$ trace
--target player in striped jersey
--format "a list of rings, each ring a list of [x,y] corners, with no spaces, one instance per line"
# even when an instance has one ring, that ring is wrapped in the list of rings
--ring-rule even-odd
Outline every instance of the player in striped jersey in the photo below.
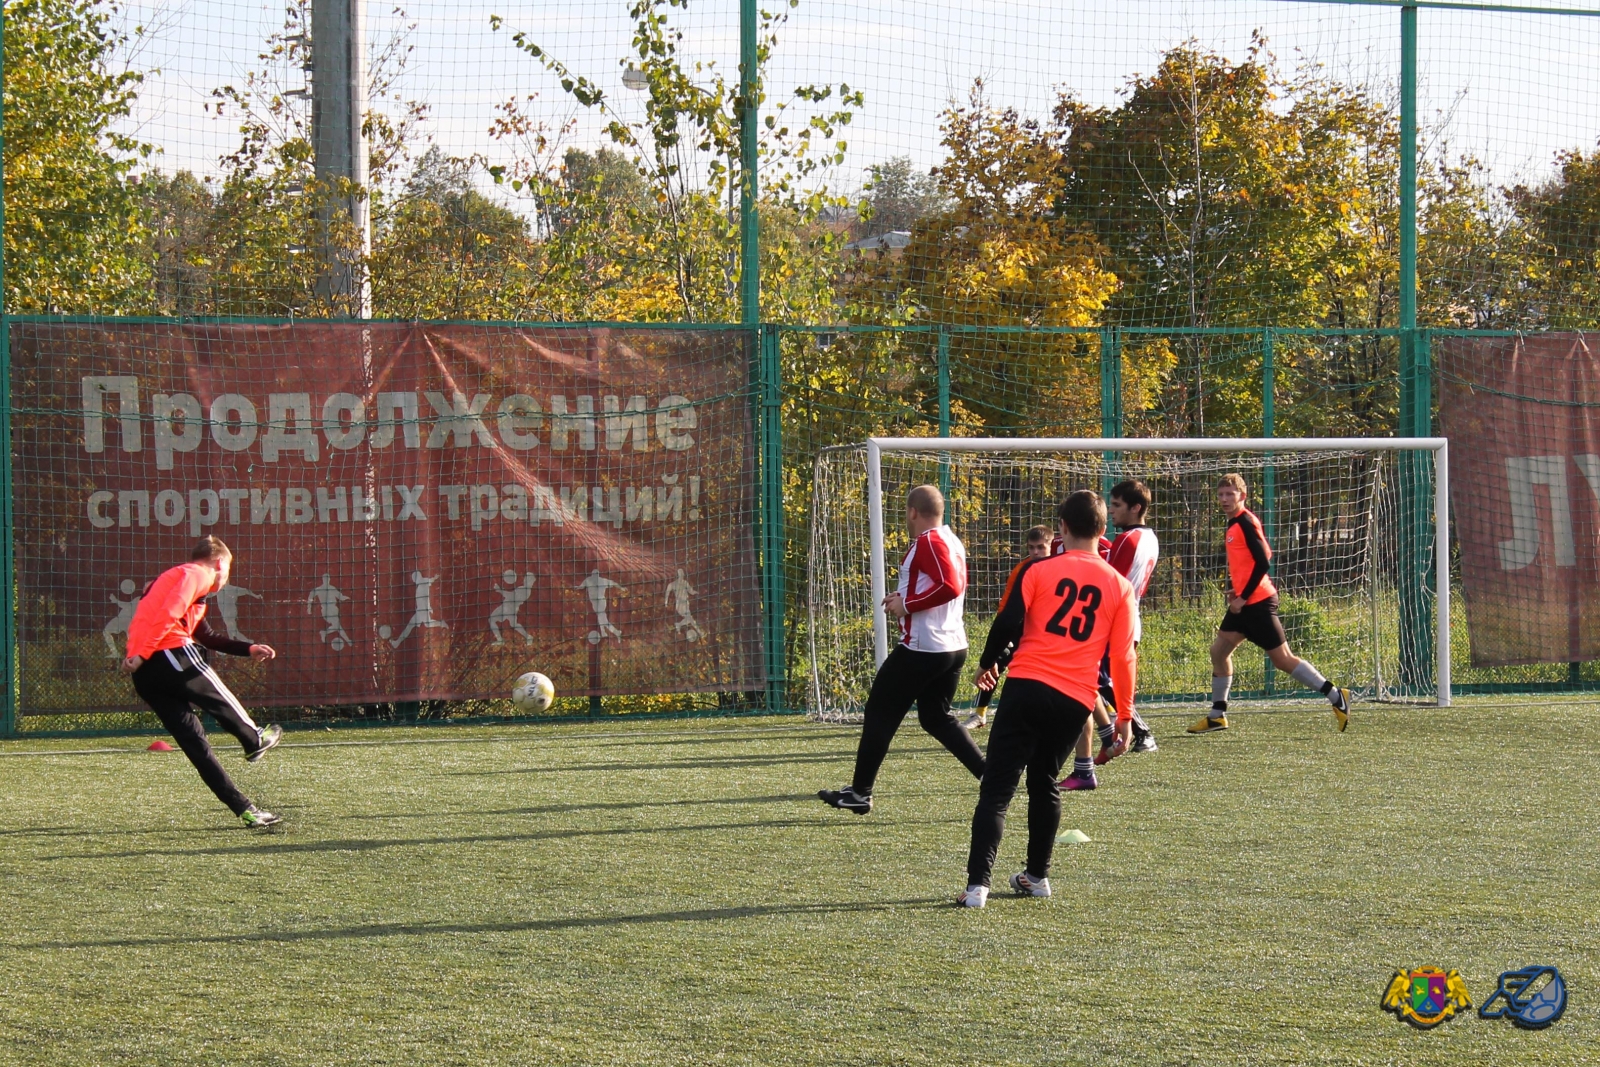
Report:
[[[985,759],[970,735],[950,712],[968,648],[963,616],[967,556],[963,544],[943,521],[944,499],[937,486],[923,485],[911,490],[907,502],[907,522],[913,543],[902,561],[897,590],[885,598],[882,608],[899,623],[900,640],[876,672],[864,711],[864,719],[852,784],[840,790],[820,790],[817,797],[835,807],[865,815],[871,810],[874,782],[893,738],[913,702],[917,705],[920,725],[959,759],[975,777],[983,777]]]
[[[1029,529],[1026,535],[1026,554],[1011,571],[1000,599],[1002,604],[1028,560],[1047,557],[1052,554],[1052,532],[1048,526],[1039,525]],[[987,723],[987,709],[992,700],[994,689],[979,689],[975,710],[962,724],[969,730],[983,728]],[[1001,653],[997,665],[997,674],[1003,674],[1011,658],[1012,649],[1008,648]]]
[[[1070,495],[1058,511],[1065,551],[1059,555],[1027,562],[994,621],[980,663],[980,688],[998,683],[997,662],[1007,643],[1015,646],[973,818],[966,887],[955,902],[964,907],[984,907],[1009,804],[1025,770],[1029,797],[1027,866],[1009,881],[1019,896],[1050,897],[1048,877],[1060,818],[1060,795],[1056,780],[1097,698],[1098,666],[1109,650],[1119,723],[1132,722],[1137,663],[1134,636],[1135,597],[1131,584],[1097,555],[1097,542],[1105,527],[1106,510],[1097,493],[1082,489]]]
[[[1135,592],[1136,601],[1141,600],[1150,583],[1159,554],[1157,536],[1145,523],[1151,500],[1150,490],[1139,480],[1125,480],[1112,487],[1108,509],[1109,517],[1121,530],[1104,555],[1107,562],[1129,581]],[[1153,752],[1158,747],[1148,726],[1136,711],[1123,733],[1116,730],[1106,709],[1116,705],[1107,659],[1101,666],[1099,681],[1100,700],[1093,709],[1093,727],[1101,742],[1100,753],[1091,760],[1090,724],[1086,724],[1076,750],[1073,771],[1059,782],[1062,790],[1090,790],[1098,787],[1094,768],[1126,752]],[[1142,621],[1136,613],[1135,625],[1135,644],[1142,638]]]
[[[1245,506],[1248,490],[1242,475],[1233,472],[1222,477],[1217,486],[1217,503],[1228,516],[1225,541],[1229,578],[1228,608],[1210,650],[1213,669],[1213,709],[1188,728],[1188,733],[1202,733],[1228,729],[1227,703],[1233,672],[1231,654],[1246,639],[1262,648],[1276,667],[1329,699],[1339,731],[1346,729],[1350,707],[1350,691],[1336,687],[1310,664],[1292,654],[1278,611],[1277,589],[1268,575],[1271,552],[1258,517]]]
[[[281,740],[281,726],[258,727],[209,664],[204,648],[265,662],[274,659],[277,653],[268,645],[235,640],[211,630],[206,622],[204,598],[223,588],[229,580],[233,553],[219,538],[206,536],[194,547],[189,563],[168,569],[146,587],[128,631],[123,670],[131,674],[135,689],[177,741],[208,787],[249,827],[267,827],[279,821],[279,817],[256,807],[235,785],[212,750],[195,708],[209,714],[242,743],[248,760],[255,763]]]

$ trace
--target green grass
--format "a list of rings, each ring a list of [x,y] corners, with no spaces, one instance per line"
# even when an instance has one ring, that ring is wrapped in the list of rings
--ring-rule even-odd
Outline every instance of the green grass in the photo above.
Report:
[[[1063,828],[1082,828],[1094,843],[1059,847],[1053,901],[994,899],[982,913],[947,906],[961,884],[975,784],[909,721],[880,779],[879,809],[865,819],[822,808],[810,792],[847,780],[856,733],[783,720],[297,734],[257,768],[226,755],[248,792],[289,819],[280,834],[238,830],[178,755],[144,754],[141,741],[24,741],[0,745],[0,1063],[48,1065],[641,1064],[1580,1064],[1600,1061],[1599,708],[1477,704],[1444,710],[1362,706],[1343,736],[1325,712],[1238,713],[1230,733],[1186,738],[1176,716],[1156,719],[1162,752],[1111,764],[1097,793],[1066,796]],[[1379,996],[1397,965],[1458,967],[1476,999],[1488,995],[1499,971],[1533,961],[1558,964],[1573,991],[1567,1016],[1543,1034],[1469,1016],[1421,1034],[1378,1011]],[[1023,820],[1015,817],[1001,853],[1000,876],[1020,867]]]

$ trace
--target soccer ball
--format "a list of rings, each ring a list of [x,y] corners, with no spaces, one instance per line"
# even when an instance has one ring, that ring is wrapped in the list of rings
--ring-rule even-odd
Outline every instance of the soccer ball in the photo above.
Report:
[[[529,672],[522,675],[516,680],[512,693],[512,701],[518,710],[531,713],[541,712],[549,708],[555,696],[554,685],[548,677],[539,672]]]

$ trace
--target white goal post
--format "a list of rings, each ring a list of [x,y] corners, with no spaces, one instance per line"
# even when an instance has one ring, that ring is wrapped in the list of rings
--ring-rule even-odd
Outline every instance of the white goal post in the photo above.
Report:
[[[1414,438],[937,438],[874,437],[866,440],[866,505],[870,551],[870,594],[874,664],[881,664],[889,652],[889,624],[882,607],[887,585],[885,539],[883,453],[961,454],[972,453],[1101,453],[1108,456],[1132,453],[1258,453],[1282,456],[1287,453],[1317,453],[1430,452],[1434,454],[1433,559],[1435,578],[1435,682],[1439,707],[1451,703],[1450,656],[1450,583],[1448,523],[1448,440],[1442,437]]]

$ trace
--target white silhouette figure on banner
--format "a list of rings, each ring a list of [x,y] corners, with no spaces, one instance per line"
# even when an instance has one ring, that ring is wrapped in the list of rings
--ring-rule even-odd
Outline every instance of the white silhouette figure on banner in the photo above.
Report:
[[[679,617],[675,625],[675,631],[683,634],[686,640],[692,643],[698,641],[703,634],[691,612],[690,599],[697,592],[685,577],[684,571],[680,567],[677,571],[677,579],[667,585],[665,602],[672,604]]]
[[[133,594],[138,587],[134,580],[125,579],[120,582],[120,590],[126,596],[131,596],[131,600],[123,600],[114,595],[107,597],[111,602],[119,606],[119,612],[105,624],[102,631],[109,655],[113,658],[122,659],[123,653],[115,639],[119,635],[126,635],[142,596]]]
[[[238,618],[239,599],[246,596],[264,600],[262,596],[241,586],[229,584],[214,594],[218,610],[229,636],[236,640],[249,641],[239,629]]]
[[[398,648],[416,627],[448,629],[448,623],[434,617],[431,602],[431,588],[440,576],[426,577],[419,571],[413,571],[411,577],[415,590],[414,613],[398,637],[390,641],[392,647]],[[388,638],[389,626],[380,627],[380,637]]]
[[[488,619],[488,627],[494,638],[492,645],[498,648],[506,643],[500,632],[500,625],[505,624],[522,637],[527,644],[532,644],[532,638],[519,622],[518,615],[521,608],[530,597],[536,576],[532,573],[524,573],[522,584],[516,585],[517,575],[516,570],[506,569],[500,577],[510,588],[502,589],[497,583],[494,588],[502,598],[502,604],[494,609]]]
[[[306,598],[306,608],[308,615],[315,605],[320,605],[324,627],[319,634],[319,639],[327,644],[332,636],[331,647],[336,652],[354,643],[343,627],[340,616],[340,603],[351,600],[333,585],[329,574],[324,574],[322,584],[312,590]]]
[[[599,569],[594,569],[586,579],[576,588],[586,591],[592,608],[597,617],[596,629],[589,631],[588,639],[591,644],[597,644],[608,636],[622,638],[622,632],[609,621],[607,597],[609,590],[622,588],[621,584],[601,576]]]

